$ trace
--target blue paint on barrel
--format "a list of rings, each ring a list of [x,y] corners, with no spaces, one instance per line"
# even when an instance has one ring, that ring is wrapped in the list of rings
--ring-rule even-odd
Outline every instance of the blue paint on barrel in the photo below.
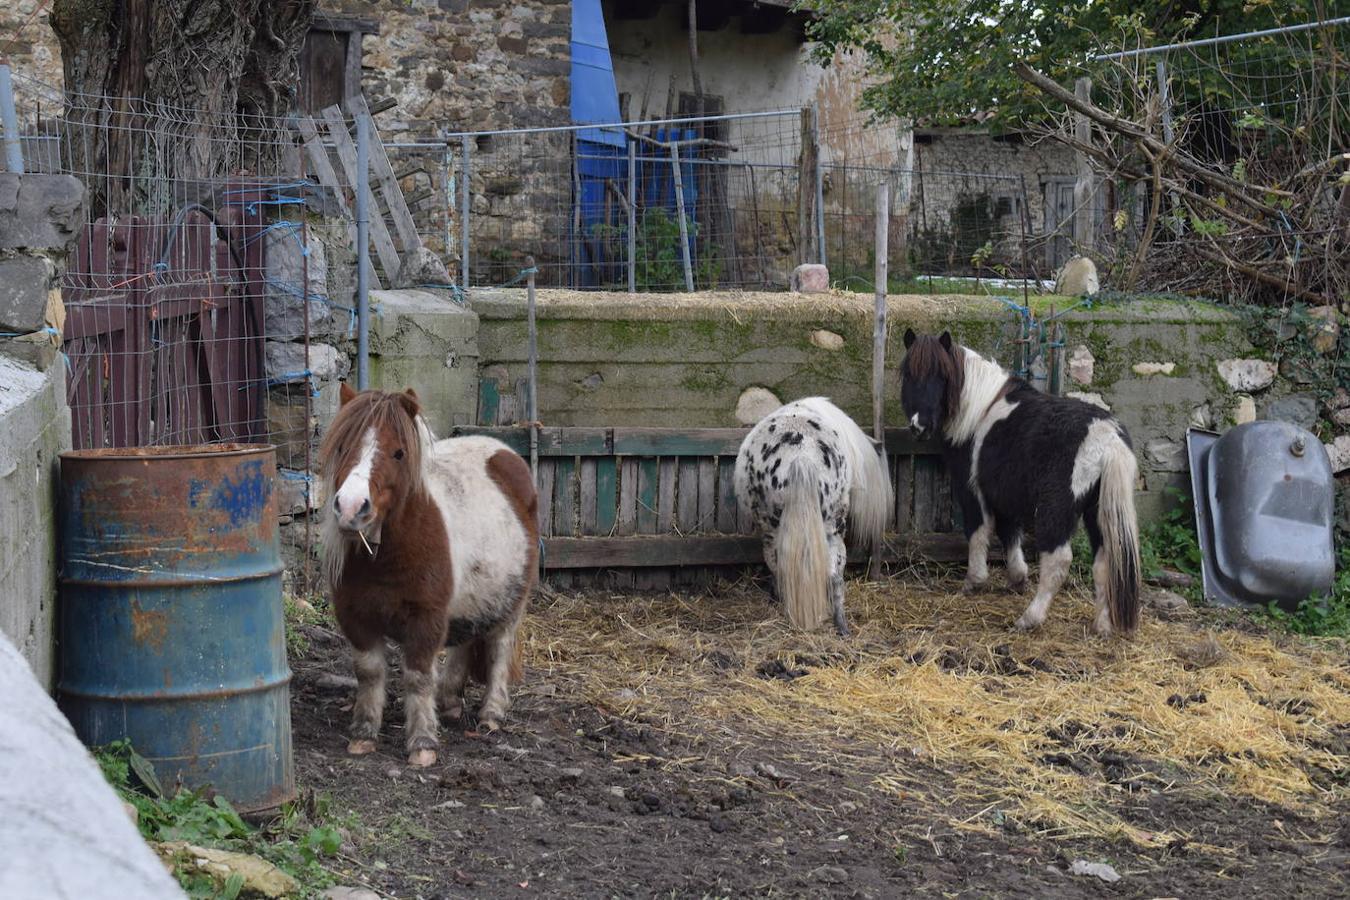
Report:
[[[196,789],[210,786],[244,812],[272,808],[295,796],[276,498],[274,448],[249,444],[68,452],[61,456],[61,581],[58,695],[62,708],[82,740],[91,747],[125,739],[154,764],[162,783]]]

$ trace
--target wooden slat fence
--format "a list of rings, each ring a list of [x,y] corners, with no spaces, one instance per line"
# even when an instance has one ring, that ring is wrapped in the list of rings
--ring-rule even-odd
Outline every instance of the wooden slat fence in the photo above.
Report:
[[[734,459],[748,428],[693,429],[548,427],[538,430],[540,526],[545,543],[544,567],[549,580],[560,587],[602,585],[622,588],[655,589],[699,583],[762,562],[762,549],[747,512],[737,505],[733,483]],[[964,545],[951,498],[950,484],[936,443],[916,439],[908,429],[886,429],[886,445],[897,497],[890,525],[890,553],[903,558],[963,559]],[[484,434],[499,438],[528,459],[529,428],[476,426],[455,428],[453,435]]]

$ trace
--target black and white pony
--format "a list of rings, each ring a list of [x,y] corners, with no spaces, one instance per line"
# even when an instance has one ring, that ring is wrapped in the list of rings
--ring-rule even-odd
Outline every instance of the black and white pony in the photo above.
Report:
[[[788,403],[762,419],[742,441],[734,471],[735,492],[742,508],[748,508],[762,534],[765,561],[773,575],[776,592],[792,625],[806,629],[816,628],[832,609],[834,625],[841,636],[849,635],[844,613],[843,575],[848,558],[844,538],[846,527],[854,545],[878,551],[892,500],[891,484],[884,461],[873,441],[841,410],[825,398],[814,397]]]
[[[1004,545],[1010,587],[1019,592],[1026,587],[1028,572],[1021,545],[1023,528],[1032,529],[1040,561],[1039,584],[1035,596],[1015,626],[1031,630],[1043,624],[1052,600],[1067,575],[1072,557],[1070,541],[1081,516],[1094,554],[1095,630],[1104,637],[1113,630],[1128,634],[1137,627],[1140,572],[1137,519],[1134,504],[1137,463],[1126,429],[1106,411],[1083,401],[1044,394],[977,353],[953,343],[950,334],[919,336],[909,329],[903,338],[906,352],[901,368],[903,406],[915,431],[940,433],[946,463],[961,504],[969,551],[965,590],[976,591],[988,580],[987,554],[992,532]]]

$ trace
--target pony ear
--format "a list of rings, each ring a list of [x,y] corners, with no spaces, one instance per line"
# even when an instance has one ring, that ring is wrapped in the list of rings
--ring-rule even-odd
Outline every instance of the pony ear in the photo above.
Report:
[[[910,349],[917,338],[917,336],[912,328],[907,328],[903,338],[903,343],[906,350]]]
[[[399,400],[401,404],[410,416],[414,418],[419,415],[421,408],[420,400],[415,391],[411,388],[407,388],[403,393],[399,395]]]
[[[343,382],[340,386],[340,406],[344,406],[356,398],[357,392],[350,387],[347,383]]]
[[[949,331],[944,331],[939,338],[939,342],[944,349],[950,352],[952,348],[952,339]]]

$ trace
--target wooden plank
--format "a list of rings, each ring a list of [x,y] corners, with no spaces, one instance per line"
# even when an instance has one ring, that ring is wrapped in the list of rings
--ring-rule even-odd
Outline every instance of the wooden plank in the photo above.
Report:
[[[597,460],[593,458],[583,458],[580,463],[579,474],[580,526],[582,535],[597,535],[601,533],[597,526],[597,496],[596,492],[597,470]]]
[[[678,473],[678,461],[673,458],[661,458],[659,469],[657,531],[662,534],[671,533],[675,530],[676,497]]]
[[[698,532],[705,533],[713,532],[716,522],[717,493],[716,492],[717,460],[712,458],[698,459],[697,490],[697,523],[695,527]]]
[[[933,533],[936,514],[935,481],[938,467],[934,459],[927,457],[917,457],[914,462],[914,477],[913,481],[914,499],[913,529],[915,533]]]
[[[758,565],[763,563],[762,546],[759,536],[716,535],[712,536],[651,535],[607,538],[577,538],[555,537],[545,541],[548,569],[705,567],[723,565]],[[958,534],[926,534],[892,540],[887,556],[891,559],[911,559],[922,558],[938,561],[960,561],[966,557],[965,540]],[[860,553],[849,556],[852,564],[865,564],[867,555]]]
[[[735,428],[680,429],[630,427],[613,429],[613,452],[620,455],[647,456],[735,456],[749,429]]]
[[[941,444],[936,438],[922,438],[915,436],[911,428],[885,428],[885,442],[888,455],[893,456],[928,455],[941,455]]]
[[[330,188],[338,203],[346,221],[350,245],[355,246],[357,239],[357,230],[354,216],[344,194],[343,184],[332,167],[331,160],[313,119],[305,115],[297,118],[297,126],[314,172],[321,184]],[[371,288],[380,289],[382,284],[373,270],[371,274]]]
[[[480,424],[487,426],[494,426],[497,420],[500,404],[500,392],[498,383],[494,378],[485,377],[480,379],[479,384],[478,410],[477,417]],[[524,447],[528,453],[528,439],[526,435]],[[521,452],[520,447],[513,447],[517,452]],[[486,430],[479,433],[488,433]],[[458,434],[458,429],[453,430]]]
[[[913,532],[913,498],[914,476],[914,456],[902,456],[897,459],[897,464],[893,479],[896,506],[894,519],[891,530],[900,535],[906,535]]]
[[[604,537],[614,532],[618,516],[618,463],[615,457],[606,457],[595,460],[595,483],[596,533]]]
[[[659,469],[659,462],[655,459],[643,459],[638,462],[637,497],[637,532],[643,534],[657,533]]]
[[[539,428],[538,451],[541,456],[605,456],[612,455],[611,429],[580,427],[555,427]],[[527,455],[529,450],[529,428],[523,425],[499,426],[481,424],[474,426],[454,426],[447,436],[455,437],[477,435],[489,436],[502,441],[521,455]],[[499,402],[494,395],[497,389],[495,380],[485,379],[480,382],[480,407],[484,393],[483,384],[493,384],[494,402]]]
[[[682,458],[677,461],[678,476],[676,482],[676,530],[684,535],[698,532],[699,460],[692,458]]]
[[[330,137],[336,147],[349,186],[354,193],[358,182],[356,148],[341,111],[337,106],[329,106],[322,111]],[[399,257],[382,216],[375,214],[370,216],[370,235],[386,277],[392,282],[396,278],[400,265]],[[369,198],[371,208],[378,213],[378,207],[372,192]]]
[[[538,515],[541,535],[550,537],[553,533],[553,492],[555,476],[555,460],[545,460],[541,459],[539,463],[537,492],[538,498]]]
[[[717,460],[718,476],[718,496],[716,520],[716,531],[730,535],[738,530],[737,502],[734,487],[734,458],[724,457]]]
[[[939,533],[945,533],[953,531],[953,514],[954,500],[950,478],[945,467],[938,467],[935,476],[935,500],[936,512],[933,531]]]
[[[370,157],[371,169],[394,225],[405,254],[423,247],[416,226],[387,155],[385,148],[363,96],[358,93],[349,98],[354,114],[366,116],[369,123],[369,134],[371,138]]]
[[[577,533],[575,492],[576,461],[572,458],[560,458],[555,461],[554,500],[554,535],[573,535]]]
[[[631,535],[637,533],[638,460],[625,458],[621,463],[620,492],[616,531],[620,535]]]

